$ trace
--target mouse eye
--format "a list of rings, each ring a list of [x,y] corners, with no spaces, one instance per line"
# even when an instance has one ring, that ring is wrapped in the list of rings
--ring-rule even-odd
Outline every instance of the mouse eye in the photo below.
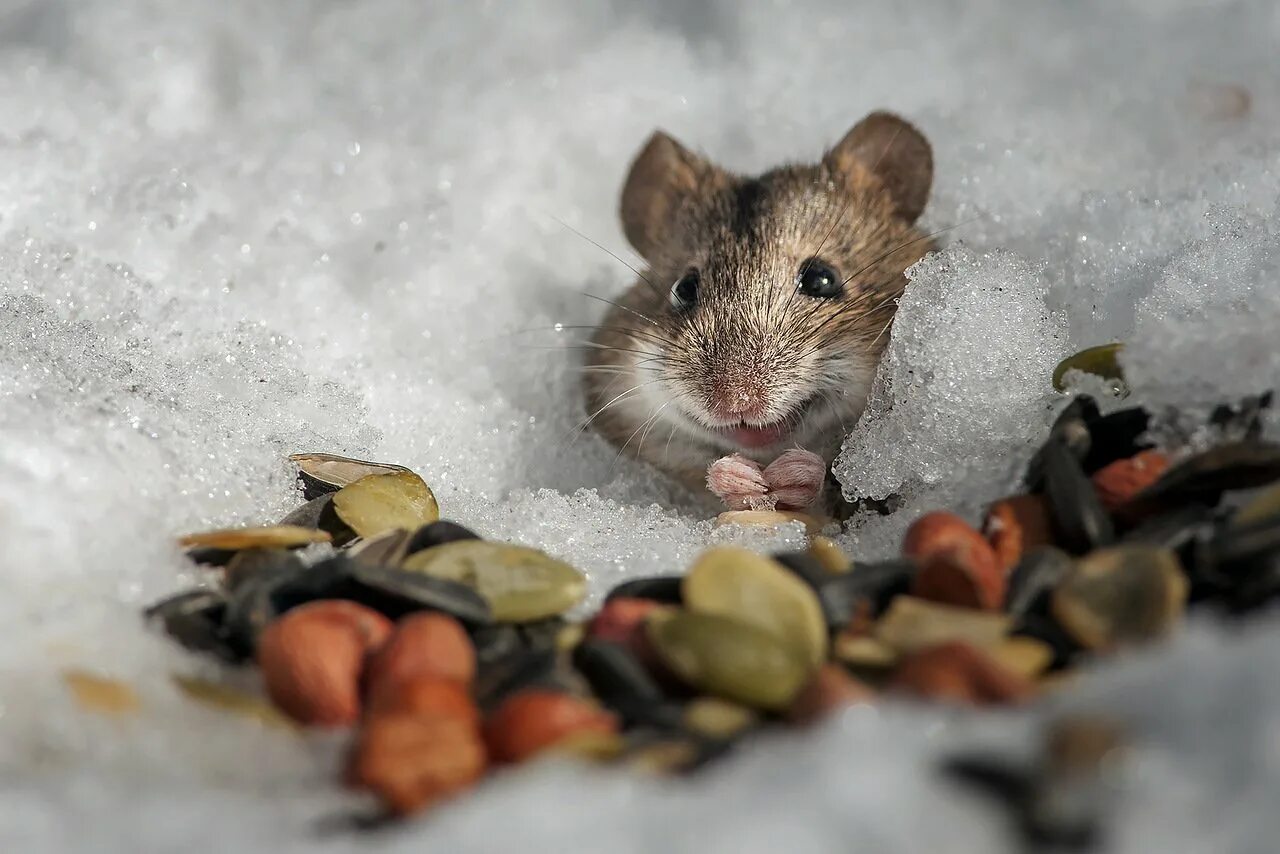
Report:
[[[690,270],[673,285],[670,296],[672,306],[679,311],[685,311],[691,309],[696,303],[699,284],[699,273],[695,270]]]
[[[797,276],[797,284],[800,292],[808,296],[819,298],[832,298],[840,295],[843,290],[843,284],[836,271],[820,259],[812,258],[805,261],[801,266]]]

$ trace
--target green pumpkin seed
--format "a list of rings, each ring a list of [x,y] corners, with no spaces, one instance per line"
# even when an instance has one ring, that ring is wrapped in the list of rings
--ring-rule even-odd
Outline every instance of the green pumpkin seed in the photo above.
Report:
[[[1176,623],[1184,610],[1189,584],[1173,551],[1137,546],[1119,546],[1096,551],[1077,561],[1071,572],[1053,594],[1052,615],[1072,637],[1088,649],[1107,649],[1146,642],[1165,635]]]
[[[1124,345],[1120,343],[1113,343],[1085,349],[1065,359],[1057,365],[1053,373],[1053,386],[1056,391],[1066,390],[1065,377],[1070,370],[1076,370],[1120,383],[1124,383],[1124,375],[1117,358]]]
[[[755,725],[759,719],[757,714],[750,709],[736,703],[713,697],[698,697],[688,703],[683,712],[682,721],[685,728],[694,733],[716,739],[727,739],[732,738]]]
[[[559,615],[579,602],[586,593],[586,581],[583,575],[571,566],[535,549],[522,546],[479,540],[458,540],[409,555],[402,568],[462,583],[477,591],[491,606],[493,619],[502,622],[530,622]]]
[[[368,539],[398,528],[412,531],[439,518],[439,509],[434,496],[429,488],[417,474],[405,471],[386,474],[369,475],[341,489],[333,496],[333,508],[338,518],[362,538]]]
[[[937,604],[909,596],[901,595],[895,597],[888,610],[876,625],[875,636],[879,641],[903,654],[937,644],[953,641],[965,641],[981,648],[991,647],[1006,636],[1011,628],[1011,619],[1005,615]]]
[[[897,663],[899,656],[895,649],[873,637],[842,634],[836,638],[833,650],[834,658],[849,666],[860,669],[877,670],[887,669]]]
[[[665,665],[684,682],[703,691],[755,708],[778,710],[786,708],[804,684],[809,674],[807,664],[774,636],[756,626],[722,615],[683,611],[670,614],[653,614],[646,623],[647,637]]]
[[[809,585],[774,560],[740,547],[721,546],[707,550],[694,562],[682,584],[682,601],[690,611],[728,616],[756,626],[775,636],[812,667],[816,667],[826,659],[828,643],[826,624],[817,596]]]

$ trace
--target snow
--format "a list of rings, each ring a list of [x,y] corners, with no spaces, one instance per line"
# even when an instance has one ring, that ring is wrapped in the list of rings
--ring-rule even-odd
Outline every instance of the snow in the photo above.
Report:
[[[316,819],[350,806],[333,784],[340,743],[273,732],[191,705],[168,678],[212,667],[142,630],[137,609],[197,578],[172,545],[173,535],[218,525],[275,520],[299,501],[286,455],[312,449],[409,464],[432,485],[447,515],[490,535],[540,544],[590,573],[593,599],[626,576],[680,570],[705,543],[728,535],[674,507],[663,484],[590,435],[579,436],[575,344],[609,298],[628,284],[630,272],[557,219],[629,259],[614,211],[626,162],[656,125],[737,170],[814,156],[869,110],[887,106],[915,120],[935,145],[937,183],[925,220],[950,246],[914,269],[872,412],[850,437],[839,471],[848,490],[905,495],[899,514],[856,524],[843,540],[868,558],[889,550],[911,516],[940,503],[970,511],[1012,480],[1052,413],[1048,377],[1057,358],[1082,347],[1122,338],[1134,400],[1194,407],[1261,390],[1280,375],[1277,233],[1280,229],[1280,84],[1274,57],[1280,14],[1268,0],[1096,0],[1072,4],[760,2],[366,4],[7,0],[0,2],[0,522],[6,594],[0,606],[0,842],[6,850],[300,850],[317,844]],[[931,768],[940,752],[979,742],[1024,749],[1048,706],[1023,715],[972,716],[894,706],[853,711],[812,735],[781,735],[693,782],[659,783],[565,767],[530,768],[495,781],[457,807],[384,837],[325,836],[329,849],[600,851],[996,851],[1009,847],[997,809],[944,783]],[[1064,703],[1122,709],[1144,741],[1118,823],[1117,851],[1270,851],[1280,823],[1271,807],[1280,788],[1280,623],[1266,617],[1245,633],[1198,621],[1172,645],[1101,670]],[[66,667],[91,668],[133,684],[145,706],[136,718],[115,721],[78,710],[57,676]]]

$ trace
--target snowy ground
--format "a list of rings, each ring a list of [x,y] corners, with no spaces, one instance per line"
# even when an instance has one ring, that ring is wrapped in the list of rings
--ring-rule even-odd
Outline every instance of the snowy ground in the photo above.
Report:
[[[622,253],[615,199],[626,162],[655,124],[743,171],[815,155],[870,109],[887,106],[916,120],[935,144],[938,177],[927,225],[968,223],[914,273],[886,368],[894,410],[866,418],[840,467],[846,483],[871,494],[905,491],[908,509],[845,538],[860,555],[886,551],[911,514],[939,502],[969,509],[1006,485],[1045,422],[1049,371],[1065,352],[1121,336],[1132,342],[1128,367],[1139,400],[1193,404],[1270,387],[1280,375],[1280,65],[1280,10],[1271,0],[1100,0],[1070,4],[766,2],[193,2],[0,0],[0,529],[4,592],[0,610],[0,842],[5,851],[286,851],[318,844],[314,820],[344,803],[332,784],[335,745],[265,731],[191,705],[172,690],[167,674],[208,668],[140,628],[138,607],[192,580],[171,536],[214,525],[274,519],[298,501],[285,455],[310,449],[410,464],[432,484],[447,514],[488,534],[538,543],[590,571],[596,595],[627,575],[681,568],[711,529],[670,509],[661,485],[591,437],[570,441],[579,414],[572,343],[603,307],[581,293],[615,294],[629,282],[623,266],[555,221],[560,219]],[[551,767],[500,779],[457,807],[387,838],[325,840],[326,847],[400,851],[1011,851],[998,812],[939,781],[929,765],[940,750],[981,741],[1021,748],[1040,715],[960,717],[891,706],[853,712],[810,737],[783,736],[696,784],[654,784]],[[1169,648],[1124,661],[1091,679],[1067,703],[1117,708],[1138,724],[1143,744],[1117,826],[1119,851],[1274,852],[1280,820],[1280,620],[1239,629],[1196,623]],[[91,717],[72,705],[57,672],[76,665],[129,680],[144,698],[144,713],[124,722]]]

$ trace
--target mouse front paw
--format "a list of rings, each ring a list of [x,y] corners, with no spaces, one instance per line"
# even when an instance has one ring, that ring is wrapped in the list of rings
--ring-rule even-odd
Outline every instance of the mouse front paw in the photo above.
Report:
[[[825,486],[827,468],[825,460],[819,455],[809,451],[797,448],[784,452],[765,468],[762,473],[771,497],[775,499],[777,509],[802,510],[817,504]]]
[[[775,502],[771,498],[762,467],[755,461],[738,454],[733,454],[715,461],[708,467],[706,479],[708,489],[723,501],[732,510],[773,508]]]

